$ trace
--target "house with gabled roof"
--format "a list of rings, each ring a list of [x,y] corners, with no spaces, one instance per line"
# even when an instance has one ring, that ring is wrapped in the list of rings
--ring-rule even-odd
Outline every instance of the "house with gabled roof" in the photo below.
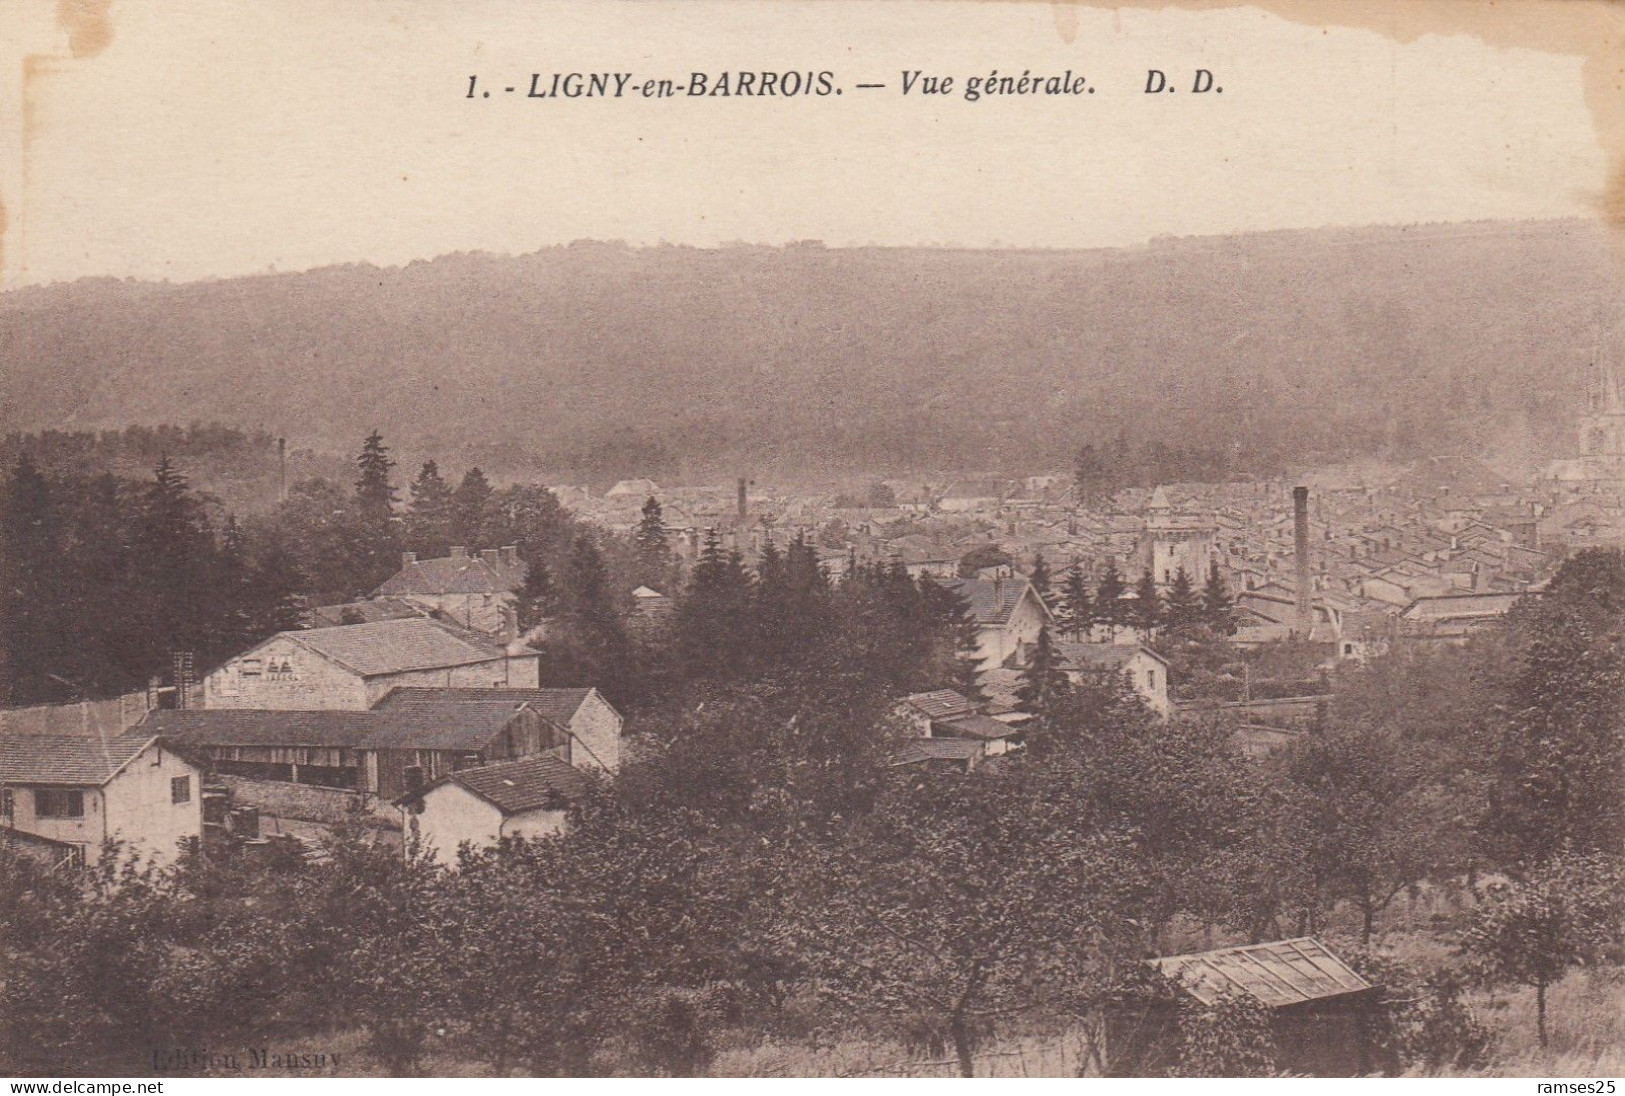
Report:
[[[372,592],[371,599],[402,601],[461,627],[494,636],[502,634],[509,623],[507,615],[528,572],[528,565],[518,557],[516,545],[470,553],[462,546],[453,546],[446,557],[419,560],[414,553],[403,553],[401,569]]]
[[[182,842],[202,837],[200,769],[156,734],[137,731],[113,738],[35,734],[0,735],[0,844],[59,867],[95,866],[107,841],[119,841],[147,863],[168,863],[178,856]]]
[[[405,833],[416,836],[420,848],[448,867],[454,865],[461,846],[476,848],[497,844],[504,838],[535,838],[563,832],[569,805],[586,794],[591,781],[576,768],[552,756],[537,756],[453,772],[396,800],[401,811]]]
[[[1169,662],[1144,644],[1090,643],[1062,641],[1054,644],[1058,667],[1076,684],[1096,675],[1115,675],[1123,678],[1154,714],[1166,718],[1173,711],[1169,693]]]
[[[959,593],[968,602],[970,614],[976,624],[978,641],[977,654],[979,669],[986,670],[1024,662],[1025,652],[1036,640],[1041,629],[1054,624],[1052,614],[1026,578],[1014,575],[945,581],[941,584]]]
[[[486,635],[429,618],[410,618],[282,632],[228,661],[204,679],[204,707],[214,709],[299,710],[367,710],[398,687],[535,688],[539,682],[539,652],[514,641],[504,643]]]

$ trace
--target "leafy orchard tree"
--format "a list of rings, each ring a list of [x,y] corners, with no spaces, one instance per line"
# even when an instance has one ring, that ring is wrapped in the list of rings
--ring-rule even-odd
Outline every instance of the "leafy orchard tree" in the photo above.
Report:
[[[1617,857],[1596,853],[1561,852],[1521,881],[1491,886],[1488,900],[1476,910],[1460,941],[1460,949],[1471,959],[1482,978],[1491,983],[1533,986],[1536,992],[1536,1016],[1539,1044],[1545,1048],[1549,1042],[1547,989],[1560,980],[1572,966],[1594,965],[1619,948],[1625,908],[1625,874]]]
[[[1473,797],[1461,788],[1456,756],[1419,741],[1407,741],[1392,731],[1332,729],[1297,742],[1282,760],[1286,776],[1303,792],[1297,806],[1300,831],[1309,843],[1325,900],[1349,900],[1361,914],[1362,944],[1370,944],[1376,916],[1401,894],[1425,880],[1453,877],[1469,867]]]
[[[935,774],[913,770],[900,774],[881,803],[839,841],[810,847],[800,859],[794,938],[826,1003],[854,1018],[883,1017],[922,1044],[950,1047],[963,1077],[973,1076],[975,1050],[1001,1022],[1042,1007],[1081,1013],[1119,965],[1134,955],[1138,934],[1131,912],[1133,861],[1119,839],[1080,829],[1072,805],[1023,787],[1019,774]]]
[[[1492,748],[1494,777],[1485,829],[1488,844],[1503,864],[1514,867],[1536,864],[1567,844],[1579,851],[1613,851],[1625,846],[1625,798],[1618,791],[1625,783],[1625,737],[1620,734],[1620,697],[1625,691],[1625,628],[1620,607],[1625,601],[1625,555],[1593,550],[1578,553],[1564,564],[1542,595],[1525,595],[1509,614],[1508,626],[1522,657],[1504,696],[1500,735]]]

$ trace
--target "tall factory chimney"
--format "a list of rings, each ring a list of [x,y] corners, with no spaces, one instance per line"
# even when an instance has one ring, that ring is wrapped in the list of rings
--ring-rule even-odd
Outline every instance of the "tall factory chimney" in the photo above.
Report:
[[[1296,486],[1293,491],[1296,582],[1296,628],[1302,638],[1307,638],[1314,623],[1312,599],[1308,497],[1309,493],[1307,486]]]
[[[747,491],[748,481],[746,477],[740,477],[737,482],[737,516],[742,520],[746,518],[748,506],[747,499]]]

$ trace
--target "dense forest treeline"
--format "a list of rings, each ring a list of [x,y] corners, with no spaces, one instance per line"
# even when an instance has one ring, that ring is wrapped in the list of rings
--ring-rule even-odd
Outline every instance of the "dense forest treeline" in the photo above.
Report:
[[[182,466],[165,454],[142,480],[102,474],[46,474],[25,453],[0,485],[0,701],[20,705],[104,697],[142,688],[154,674],[168,680],[175,652],[190,652],[198,674],[280,630],[301,627],[310,608],[365,598],[400,567],[403,551],[438,559],[455,545],[476,549],[513,545],[529,571],[518,593],[518,624],[527,632],[542,628],[544,684],[597,686],[620,705],[638,704],[651,695],[682,696],[677,683],[717,673],[739,679],[769,659],[815,644],[812,617],[797,624],[796,608],[821,591],[840,606],[841,649],[893,668],[882,677],[896,693],[974,679],[958,654],[973,642],[964,601],[929,583],[916,583],[900,568],[857,568],[835,596],[811,546],[797,540],[784,555],[771,548],[753,573],[711,533],[694,563],[673,636],[634,635],[631,591],[641,584],[675,591],[682,581],[657,502],[650,498],[634,535],[620,536],[575,520],[547,488],[532,483],[495,488],[477,466],[447,477],[433,460],[423,462],[404,489],[388,444],[375,432],[353,460],[353,480],[311,479],[294,484],[281,505],[241,519],[192,487]],[[773,605],[772,621],[746,617]]]
[[[1519,461],[1566,452],[1595,354],[1617,361],[1618,280],[1603,228],[1581,221],[1296,231],[1167,242],[1113,251],[1035,252],[735,247],[712,250],[581,244],[515,257],[458,254],[387,271],[361,265],[180,286],[91,280],[0,295],[0,337],[10,388],[0,428],[12,432],[200,419],[269,430],[320,451],[339,452],[378,424],[403,451],[555,482],[734,475],[743,468],[775,476],[982,467],[999,471],[1068,466],[1081,445],[1122,446],[1149,480],[1216,479],[1375,455],[1399,460],[1454,451]]]

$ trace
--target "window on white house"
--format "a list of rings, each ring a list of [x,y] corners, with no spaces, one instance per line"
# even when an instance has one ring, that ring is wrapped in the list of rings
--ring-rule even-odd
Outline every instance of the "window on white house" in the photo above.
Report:
[[[83,794],[80,790],[36,789],[34,793],[35,816],[41,818],[82,818],[84,814]]]
[[[191,801],[191,781],[189,776],[180,776],[171,779],[171,796],[172,804],[183,804]]]
[[[1156,687],[1156,670],[1147,670],[1147,681],[1148,687],[1151,691],[1155,691]]]
[[[0,819],[7,823],[13,822],[14,817],[14,797],[11,789],[0,789]]]
[[[242,676],[260,676],[262,672],[262,660],[258,658],[243,658],[240,663],[240,672]]]

